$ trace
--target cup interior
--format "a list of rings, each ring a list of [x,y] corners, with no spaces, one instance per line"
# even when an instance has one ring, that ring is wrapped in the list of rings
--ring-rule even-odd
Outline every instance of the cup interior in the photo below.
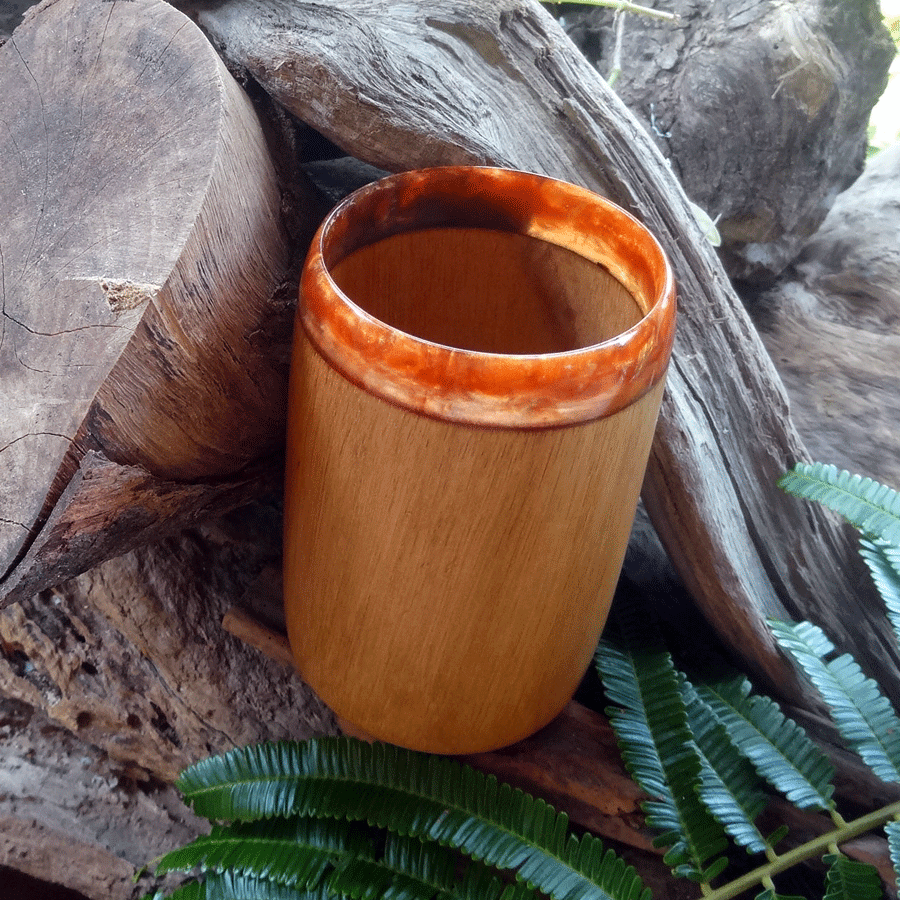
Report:
[[[561,246],[531,236],[487,228],[465,227],[433,227],[391,235],[358,248],[333,264],[329,272],[336,286],[353,304],[390,327],[426,341],[458,349],[496,354],[533,355],[570,352],[604,342],[633,327],[644,314],[630,293],[605,267]]]

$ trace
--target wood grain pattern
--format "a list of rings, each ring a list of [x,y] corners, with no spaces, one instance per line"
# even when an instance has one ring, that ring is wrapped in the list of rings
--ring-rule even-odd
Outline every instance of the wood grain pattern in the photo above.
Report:
[[[441,170],[428,174],[384,180],[368,193],[388,210],[400,210],[387,239],[378,228],[360,230],[371,243],[360,246],[326,221],[313,243],[302,282],[292,368],[285,501],[285,599],[288,630],[301,674],[338,715],[366,733],[413,749],[448,753],[481,752],[516,742],[551,721],[572,697],[593,655],[618,579],[655,426],[674,321],[673,287],[655,241],[634,223],[629,231],[603,200],[557,185],[591,227],[576,229],[575,254],[565,229],[546,228],[547,241],[529,235],[545,224],[546,180],[486,169]],[[343,345],[319,347],[319,309],[333,338],[372,358],[374,377],[362,371],[360,384],[342,375]],[[608,270],[637,285],[652,267],[645,257],[660,263],[659,275],[633,296]],[[525,233],[488,227],[514,210]],[[569,270],[580,273],[562,290],[546,287]],[[356,206],[352,197],[335,216],[351,218]],[[464,227],[454,229],[459,201],[465,202]],[[521,385],[520,391],[491,390],[507,382]],[[420,193],[411,201],[406,191],[411,181]],[[445,200],[449,180],[458,202]]]
[[[228,477],[279,446],[285,413],[286,365],[269,355],[272,332],[284,326],[269,298],[287,266],[288,250],[279,215],[280,196],[260,125],[248,100],[194,23],[162,0],[106,3],[95,0],[51,0],[35,10],[0,50],[0,157],[0,205],[5,210],[0,237],[0,374],[6,399],[0,418],[0,581],[9,577],[45,525],[88,450],[172,482]],[[89,553],[71,562],[80,571],[103,557]],[[72,570],[46,573],[58,581]]]

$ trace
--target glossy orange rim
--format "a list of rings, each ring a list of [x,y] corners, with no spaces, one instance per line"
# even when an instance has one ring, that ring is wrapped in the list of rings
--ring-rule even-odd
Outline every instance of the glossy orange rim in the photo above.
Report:
[[[300,282],[299,322],[318,353],[344,377],[378,397],[413,412],[453,422],[492,427],[545,428],[585,422],[613,414],[639,399],[665,376],[674,336],[675,286],[671,268],[659,243],[635,218],[611,202],[583,188],[543,176],[489,167],[445,167],[400,173],[369,185],[345,198],[322,223],[313,240]],[[631,293],[644,315],[633,327],[609,340],[567,352],[529,355],[484,353],[437,344],[405,333],[371,316],[340,290],[328,270],[355,250],[395,234],[446,226],[486,228],[530,236],[568,249],[606,268]]]

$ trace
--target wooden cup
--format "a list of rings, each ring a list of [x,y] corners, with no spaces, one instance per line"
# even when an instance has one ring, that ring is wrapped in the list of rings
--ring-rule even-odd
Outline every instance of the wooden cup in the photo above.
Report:
[[[342,202],[322,224],[312,244],[302,277],[291,374],[285,509],[285,600],[289,637],[299,670],[311,686],[353,728],[385,741],[429,752],[468,753],[494,749],[526,737],[553,719],[569,700],[592,659],[620,571],[658,414],[674,332],[675,290],[669,266],[657,241],[630,215],[587,190],[540,176],[490,168],[450,167],[404,173],[365,187]]]

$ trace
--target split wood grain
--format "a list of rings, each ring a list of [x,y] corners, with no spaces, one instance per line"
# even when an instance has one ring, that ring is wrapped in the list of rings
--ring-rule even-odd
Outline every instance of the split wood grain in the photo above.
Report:
[[[270,300],[291,255],[280,217],[280,193],[260,124],[249,100],[194,23],[162,0],[107,3],[96,0],[50,0],[32,11],[0,51],[0,156],[0,205],[5,210],[0,233],[0,378],[5,399],[0,415],[0,598],[16,583],[35,591],[133,546],[148,518],[112,490],[107,501],[103,539],[57,553],[64,538],[49,523],[67,513],[58,507],[88,452],[171,483],[227,481],[266,454],[280,450],[285,412],[287,360],[271,350],[292,316]],[[26,579],[17,564],[48,541],[57,547]],[[168,501],[148,522],[179,516],[181,499],[170,491]],[[65,503],[86,502],[69,491]]]

